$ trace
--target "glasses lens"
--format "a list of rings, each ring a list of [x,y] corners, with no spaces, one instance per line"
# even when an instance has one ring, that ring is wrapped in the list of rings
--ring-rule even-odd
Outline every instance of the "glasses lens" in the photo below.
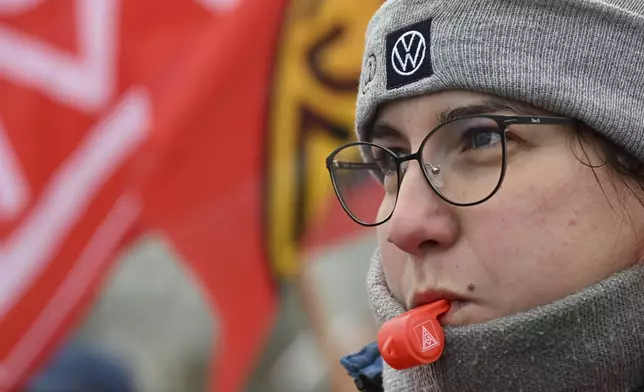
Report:
[[[348,146],[337,152],[334,156],[331,163],[331,169],[336,192],[347,213],[360,223],[370,225],[381,223],[391,215],[396,201],[398,185],[398,172],[395,160],[395,156],[384,149],[370,144],[359,144]],[[373,161],[365,162],[362,158],[361,149],[370,151]]]
[[[424,170],[433,187],[446,199],[457,204],[468,204],[480,202],[493,194],[500,183],[503,171],[505,149],[504,145],[505,141],[502,131],[494,120],[487,118],[468,118],[447,123],[433,133],[427,140],[423,148]]]

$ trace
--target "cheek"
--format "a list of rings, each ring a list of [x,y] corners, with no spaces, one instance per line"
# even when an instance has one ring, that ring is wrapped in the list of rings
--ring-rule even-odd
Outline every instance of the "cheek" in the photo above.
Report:
[[[408,263],[408,256],[394,245],[387,241],[387,223],[377,227],[377,237],[382,259],[383,270],[385,274],[388,286],[393,296],[400,301],[404,303],[404,294],[411,283],[408,278],[406,271]]]
[[[590,169],[583,168],[547,178],[539,177],[537,172],[524,178],[541,180],[537,184],[510,177],[507,186],[486,204],[462,214],[462,220],[468,245],[477,257],[478,267],[485,273],[488,283],[499,288],[492,294],[499,303],[506,303],[509,312],[542,304],[578,291],[632,263],[634,256],[634,242],[631,228],[607,205],[606,196],[615,201],[615,196],[610,193],[612,186],[604,186],[605,195]],[[579,167],[570,163],[571,167]]]

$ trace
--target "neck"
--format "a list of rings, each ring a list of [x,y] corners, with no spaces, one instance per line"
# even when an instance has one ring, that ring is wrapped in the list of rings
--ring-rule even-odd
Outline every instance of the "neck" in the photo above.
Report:
[[[555,302],[523,313],[482,324],[445,328],[445,352],[435,364],[397,371],[385,366],[383,378],[385,391],[519,391],[633,391],[644,382],[644,266],[638,265],[628,270],[621,272],[578,293]],[[387,287],[378,250],[372,260],[368,280],[368,288],[373,310],[379,322],[383,323],[404,312],[404,308],[391,294]]]

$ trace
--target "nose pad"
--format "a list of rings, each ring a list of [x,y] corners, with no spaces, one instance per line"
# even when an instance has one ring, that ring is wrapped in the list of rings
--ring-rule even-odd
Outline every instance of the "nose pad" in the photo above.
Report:
[[[441,170],[439,166],[435,166],[430,163],[425,163],[425,171],[431,183],[437,188],[441,188],[444,184],[442,175]]]

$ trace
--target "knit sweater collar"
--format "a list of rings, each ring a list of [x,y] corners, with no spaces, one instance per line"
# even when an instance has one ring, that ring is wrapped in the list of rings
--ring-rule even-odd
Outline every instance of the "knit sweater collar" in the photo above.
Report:
[[[635,391],[644,381],[644,266],[638,265],[617,274],[578,293],[530,311],[482,324],[445,328],[445,352],[435,364],[397,371],[384,364],[383,379],[385,391],[481,392],[506,391],[542,392],[547,391]],[[382,323],[404,312],[404,308],[390,293],[383,273],[379,250],[373,256],[367,282],[371,305],[378,321]]]

